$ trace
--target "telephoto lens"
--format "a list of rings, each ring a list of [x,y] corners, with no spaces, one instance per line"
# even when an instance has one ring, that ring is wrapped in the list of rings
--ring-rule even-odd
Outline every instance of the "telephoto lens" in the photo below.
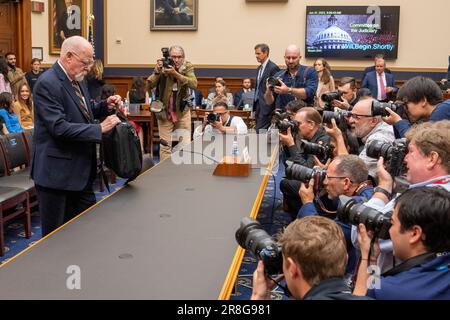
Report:
[[[283,273],[282,266],[282,255],[281,248],[278,244],[263,228],[261,224],[257,221],[247,217],[244,217],[241,222],[240,226],[235,235],[236,240],[241,247],[249,251],[258,259],[263,260],[265,272],[270,275],[274,275]]]
[[[301,145],[304,154],[309,154],[316,155],[319,160],[323,163],[326,163],[327,160],[333,156],[333,151],[334,147],[332,145],[328,144],[322,145],[313,143],[303,139],[301,141]]]
[[[376,100],[373,100],[371,108],[371,112],[372,116],[379,116],[386,117],[390,115],[390,113],[385,109],[388,108],[400,115],[404,114],[405,108],[405,103],[402,101],[398,100],[392,103],[388,102],[380,102]]]
[[[391,223],[391,218],[392,212],[384,213],[360,203],[356,203],[356,200],[350,197],[343,195],[339,197],[340,202],[337,215],[340,221],[357,226],[361,223],[365,225],[366,229],[374,232],[375,236],[380,239],[390,239],[389,230],[392,224]]]
[[[286,165],[285,174],[287,179],[300,181],[306,184],[313,178],[315,182],[315,185],[319,192],[323,187],[323,183],[325,179],[327,171],[317,167],[312,169],[298,164],[296,164],[291,161],[286,161]]]
[[[333,111],[328,111],[324,110],[323,113],[322,118],[322,122],[325,124],[332,124],[331,119],[335,119],[336,124],[339,128],[341,125],[346,123],[346,118],[352,115],[353,114],[349,111],[343,110],[337,112]]]
[[[323,102],[330,103],[335,100],[341,100],[342,94],[342,92],[338,90],[338,91],[331,92],[325,93],[321,95],[321,99]]]

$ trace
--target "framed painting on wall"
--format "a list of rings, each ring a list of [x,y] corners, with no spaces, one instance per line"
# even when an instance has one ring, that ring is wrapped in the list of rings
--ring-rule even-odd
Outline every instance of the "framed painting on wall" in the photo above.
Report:
[[[50,43],[49,54],[56,55],[60,53],[62,42],[68,37],[76,35],[86,37],[86,0],[49,0],[49,35]]]
[[[197,30],[198,26],[198,0],[151,0],[150,13],[150,30]]]

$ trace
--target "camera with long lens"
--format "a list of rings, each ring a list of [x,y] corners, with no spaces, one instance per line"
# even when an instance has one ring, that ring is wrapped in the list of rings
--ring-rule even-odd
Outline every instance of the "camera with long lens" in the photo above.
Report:
[[[319,190],[323,189],[323,183],[326,177],[326,170],[317,167],[313,168],[309,168],[292,162],[293,161],[286,161],[285,177],[289,180],[297,180],[302,182],[306,184],[312,179],[314,179],[316,188],[313,188]]]
[[[323,102],[330,103],[336,100],[342,101],[342,94],[344,94],[340,91],[339,90],[332,92],[328,92],[321,95],[321,99]]]
[[[301,146],[304,154],[307,154],[316,155],[319,160],[323,163],[326,163],[329,159],[333,157],[333,153],[334,147],[330,144],[320,145],[322,144],[316,144],[303,139],[301,141]]]
[[[278,244],[263,228],[259,222],[246,217],[244,217],[241,222],[239,228],[236,232],[235,236],[238,243],[244,249],[249,251],[257,258],[263,261],[265,272],[270,275],[274,275],[283,273],[282,266],[282,252],[281,248]]]
[[[290,119],[290,115],[286,112],[282,113],[279,111],[277,109],[272,117],[272,126],[278,129],[280,133],[286,134],[289,127],[290,129],[291,127],[291,134],[294,135],[298,132],[299,128],[299,124],[297,121],[293,120]]]
[[[220,121],[220,114],[218,113],[209,113],[207,116],[207,122],[210,124],[215,122]]]
[[[337,215],[339,220],[347,224],[351,224],[357,226],[361,223],[365,225],[366,229],[374,232],[379,239],[390,239],[389,230],[391,226],[391,212],[387,213],[383,213],[375,209],[368,207],[361,203],[357,203],[355,199],[342,195],[339,197],[340,203]]]
[[[323,111],[322,118],[322,122],[325,124],[332,124],[331,119],[335,119],[336,124],[339,128],[342,125],[346,124],[346,118],[350,117],[352,114],[352,112],[345,110],[340,110],[338,111]]]
[[[367,146],[367,156],[377,159],[380,157],[384,157],[386,168],[390,175],[394,177],[398,177],[403,175],[407,172],[406,166],[404,162],[405,157],[408,152],[407,142],[405,138],[400,138],[402,139],[397,139],[390,143],[375,140],[370,142]]]
[[[171,67],[175,67],[174,59],[170,58],[169,48],[165,47],[161,49],[161,51],[163,55],[163,59],[162,60],[164,69],[165,68]]]
[[[403,118],[403,117],[406,113],[405,103],[402,101],[398,100],[392,103],[390,102],[381,102],[374,100],[371,107],[371,112],[372,116],[380,116],[385,117],[390,116],[390,113],[385,108],[389,108],[393,111],[398,114]]]
[[[269,88],[272,92],[273,91],[275,86],[280,86],[282,85],[279,79],[274,77],[270,77],[267,80],[268,85],[269,83]]]

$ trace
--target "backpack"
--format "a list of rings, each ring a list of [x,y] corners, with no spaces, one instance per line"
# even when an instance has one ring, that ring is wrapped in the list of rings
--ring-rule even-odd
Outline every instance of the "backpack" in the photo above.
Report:
[[[134,126],[119,109],[115,113],[122,121],[118,124],[110,131],[102,134],[102,141],[100,153],[101,166],[103,167],[103,162],[106,167],[110,169],[118,176],[122,178],[128,179],[127,183],[135,179],[140,173],[142,169],[142,156],[139,136],[138,135]],[[102,173],[104,181],[106,177],[103,171]],[[108,186],[105,180],[108,190],[109,190]]]

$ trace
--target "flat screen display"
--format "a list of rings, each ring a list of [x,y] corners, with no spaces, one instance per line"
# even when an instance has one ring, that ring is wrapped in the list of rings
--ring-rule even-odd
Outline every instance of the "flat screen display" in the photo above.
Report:
[[[306,13],[306,42],[305,46],[306,50],[305,55],[308,58],[321,57],[326,58],[349,59],[353,60],[358,59],[373,59],[374,55],[379,54],[383,54],[386,59],[397,59],[398,47],[399,25],[400,6],[307,6]]]

